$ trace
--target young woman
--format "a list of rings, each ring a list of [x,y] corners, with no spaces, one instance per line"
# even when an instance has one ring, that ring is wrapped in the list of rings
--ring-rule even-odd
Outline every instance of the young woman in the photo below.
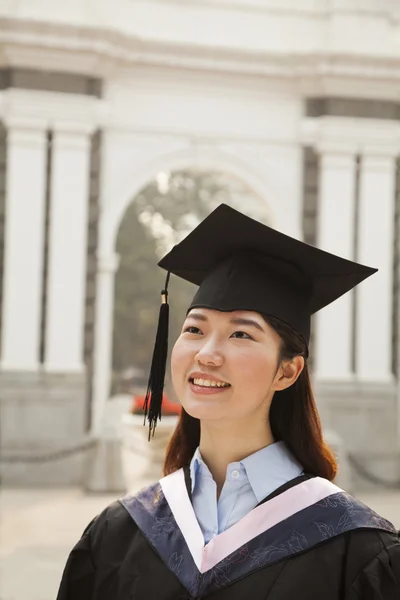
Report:
[[[400,596],[400,539],[393,525],[332,483],[338,470],[334,457],[324,442],[307,367],[310,315],[342,295],[375,271],[313,248],[262,225],[222,204],[159,264],[170,272],[200,285],[172,353],[171,369],[174,388],[183,408],[181,417],[167,450],[163,480],[134,495],[129,494],[107,508],[90,523],[68,559],[57,600],[176,600],[208,598],[218,600],[294,600],[398,600]],[[151,432],[159,419],[166,357],[168,304],[162,306],[149,384],[148,405]]]

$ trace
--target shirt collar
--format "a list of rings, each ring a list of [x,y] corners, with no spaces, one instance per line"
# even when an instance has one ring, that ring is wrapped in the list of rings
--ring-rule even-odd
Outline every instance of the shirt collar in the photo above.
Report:
[[[239,462],[244,468],[250,485],[259,503],[282,485],[302,474],[303,468],[288,449],[284,442],[280,441],[269,445],[259,450]],[[193,493],[196,483],[196,479],[201,469],[201,476],[207,476],[213,478],[207,466],[202,459],[199,446],[193,456],[190,465],[191,491]]]
[[[263,448],[242,460],[241,463],[244,467],[250,484],[256,497],[259,503],[282,485],[297,477],[303,473],[303,468],[289,450],[283,441],[279,441],[269,445]]]
[[[201,465],[202,465],[206,466],[202,459],[199,447],[198,446],[192,458],[190,465],[190,469],[191,489],[192,493],[193,493],[196,483],[196,479],[200,466]]]

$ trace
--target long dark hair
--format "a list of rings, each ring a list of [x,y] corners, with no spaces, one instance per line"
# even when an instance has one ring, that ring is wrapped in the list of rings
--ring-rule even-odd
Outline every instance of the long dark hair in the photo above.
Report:
[[[304,368],[295,383],[283,391],[275,392],[271,405],[269,416],[272,433],[276,442],[283,441],[302,466],[306,473],[316,475],[332,481],[336,476],[338,469],[336,460],[332,452],[323,439],[322,428],[312,389],[306,358],[307,354],[307,348],[304,339],[291,327],[279,319],[263,316],[265,320],[279,335],[282,341],[279,361],[289,360],[298,355],[305,357]],[[189,464],[200,441],[200,423],[199,419],[192,417],[182,408],[180,419],[168,445],[165,458],[163,471],[165,476]]]

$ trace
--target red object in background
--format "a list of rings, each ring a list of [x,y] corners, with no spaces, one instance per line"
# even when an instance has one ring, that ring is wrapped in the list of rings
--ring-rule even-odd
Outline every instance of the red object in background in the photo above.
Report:
[[[163,394],[162,409],[162,415],[180,415],[181,411],[181,405],[177,403],[173,402],[169,400],[166,394]],[[143,405],[144,407],[145,395],[137,395],[133,397],[132,408],[132,414],[144,414]]]

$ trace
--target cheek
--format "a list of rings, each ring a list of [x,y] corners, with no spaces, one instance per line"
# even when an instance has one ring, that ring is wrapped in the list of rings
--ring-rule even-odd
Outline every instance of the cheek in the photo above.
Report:
[[[179,349],[177,349],[177,346],[178,342],[176,342],[173,348],[171,355],[171,374],[172,380],[174,387],[178,377],[180,363],[179,356]]]
[[[235,371],[239,374],[238,381],[239,385],[247,387],[247,389],[250,387],[260,389],[270,385],[273,380],[276,368],[276,364],[275,357],[269,352],[257,352],[250,353],[243,353],[243,355],[238,357],[237,364]]]
[[[190,365],[191,359],[191,353],[187,347],[184,341],[178,338],[173,348],[171,355],[171,371],[172,381],[175,388],[182,379]]]

